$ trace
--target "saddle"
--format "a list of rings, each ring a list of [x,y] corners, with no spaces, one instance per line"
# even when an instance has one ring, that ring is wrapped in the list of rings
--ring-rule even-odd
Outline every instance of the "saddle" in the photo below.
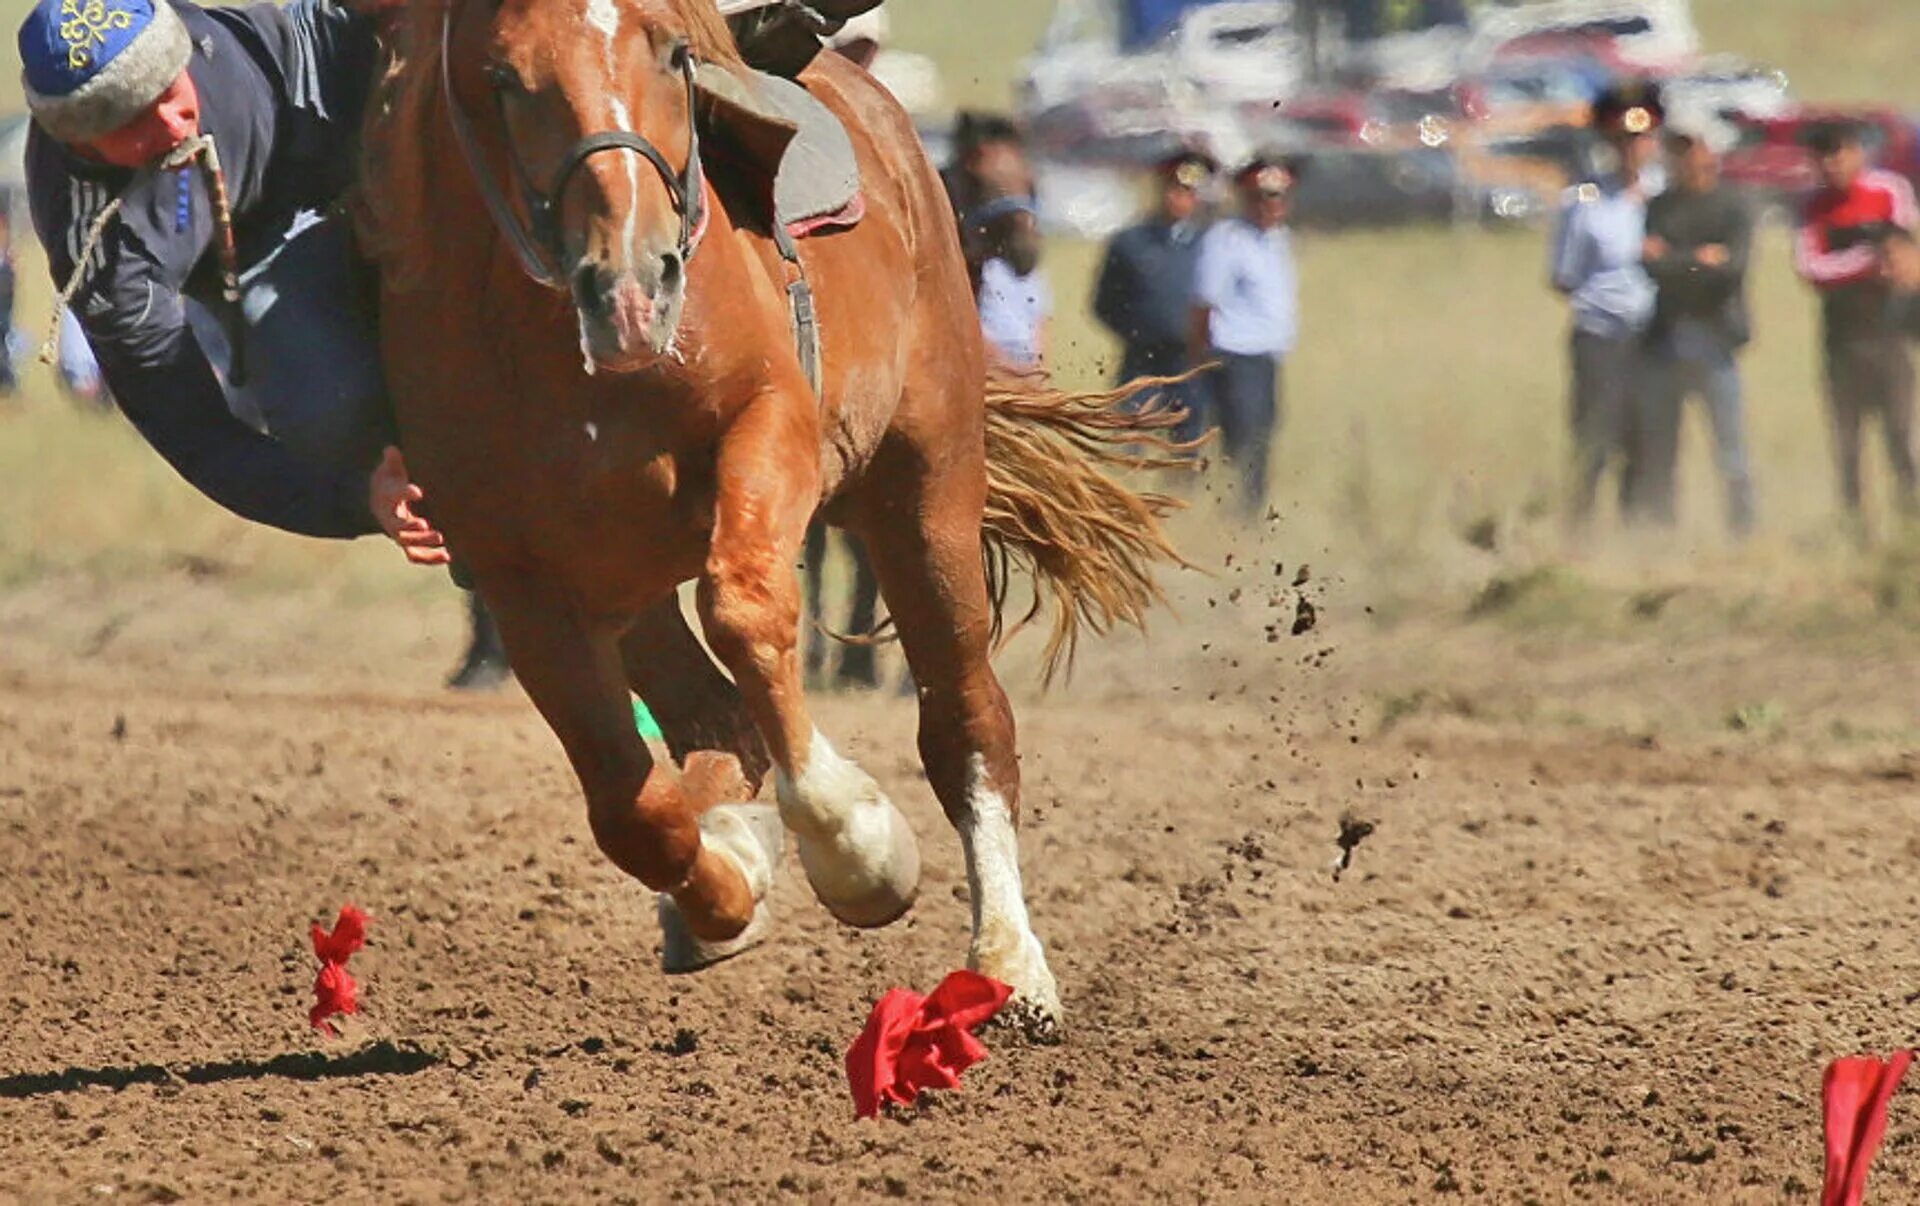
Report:
[[[704,63],[696,69],[695,84],[715,108],[715,123],[726,136],[741,144],[762,174],[764,214],[793,238],[856,224],[863,211],[858,166],[852,142],[836,115],[797,82],[769,73],[750,69],[744,74]]]
[[[694,84],[709,110],[705,117],[716,134],[740,147],[752,165],[756,197],[788,272],[788,297],[797,352],[816,396],[821,389],[820,340],[811,291],[795,245],[797,238],[854,226],[864,213],[858,165],[851,139],[835,114],[794,80],[751,68],[741,72],[705,63],[695,69]]]

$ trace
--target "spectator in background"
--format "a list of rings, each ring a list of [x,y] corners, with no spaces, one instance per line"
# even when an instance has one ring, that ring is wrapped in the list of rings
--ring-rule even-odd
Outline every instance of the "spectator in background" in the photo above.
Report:
[[[1735,191],[1721,183],[1720,166],[1725,129],[1710,121],[1677,120],[1667,134],[1670,188],[1649,202],[1644,258],[1658,294],[1646,355],[1647,375],[1640,424],[1641,481],[1647,518],[1670,525],[1675,519],[1675,474],[1683,408],[1688,395],[1699,392],[1707,406],[1726,494],[1727,524],[1737,538],[1749,534],[1754,522],[1754,501],[1745,440],[1741,381],[1736,355],[1751,337],[1745,289],[1753,229],[1752,216]]]
[[[1621,511],[1631,520],[1641,512],[1636,426],[1636,395],[1642,381],[1642,340],[1655,312],[1655,288],[1643,262],[1649,189],[1644,182],[1658,150],[1654,136],[1665,118],[1660,96],[1650,84],[1626,83],[1609,89],[1593,102],[1592,124],[1604,142],[1604,170],[1565,193],[1551,246],[1550,275],[1553,287],[1569,299],[1571,314],[1572,423],[1576,465],[1574,516],[1582,526],[1590,519],[1601,479],[1612,460],[1621,459]]]
[[[73,309],[64,309],[60,315],[61,333],[56,365],[57,375],[62,388],[70,400],[90,409],[109,410],[113,408],[113,399],[104,381],[87,335]]]
[[[19,387],[13,355],[14,351],[12,338],[16,280],[12,233],[14,201],[13,189],[0,186],[0,396],[12,395]]]
[[[1822,304],[1826,383],[1843,503],[1850,519],[1859,520],[1862,506],[1860,467],[1862,425],[1869,414],[1879,417],[1896,481],[1898,506],[1909,517],[1916,511],[1916,489],[1912,426],[1915,378],[1903,330],[1894,270],[1903,244],[1910,243],[1920,219],[1911,185],[1901,176],[1869,168],[1858,127],[1846,122],[1827,122],[1815,128],[1807,139],[1817,163],[1820,186],[1806,204],[1796,246],[1796,265],[1802,277],[1818,291]]]
[[[1044,364],[1053,302],[1047,282],[1038,269],[1040,247],[1035,210],[1030,197],[1002,197],[979,206],[968,215],[967,225],[976,230],[985,259],[980,266],[977,300],[982,331],[992,351],[1009,364],[1023,368],[1036,368]]]
[[[1036,190],[1022,135],[1011,120],[1001,115],[964,111],[955,120],[953,160],[940,173],[960,228],[962,248],[975,291],[979,291],[982,267],[993,252],[985,246],[987,217],[982,207],[999,199],[1036,197]]]
[[[1272,441],[1278,426],[1282,361],[1295,347],[1298,325],[1298,282],[1287,219],[1293,170],[1278,159],[1258,155],[1233,175],[1241,212],[1212,225],[1202,238],[1195,266],[1189,332],[1189,362],[1218,364],[1197,383],[1207,403],[1207,418],[1221,429],[1224,456],[1239,471],[1239,507],[1247,516],[1258,516],[1267,500],[1267,473]]]
[[[1123,381],[1144,376],[1173,377],[1189,370],[1188,328],[1195,267],[1203,225],[1203,193],[1219,165],[1203,152],[1181,151],[1161,162],[1158,171],[1160,190],[1156,210],[1144,220],[1117,233],[1109,243],[1098,279],[1092,305],[1095,316],[1123,343],[1119,380]],[[1190,438],[1202,430],[1201,408],[1193,404],[1194,390],[1182,389],[1179,398],[1190,413],[1181,433]]]

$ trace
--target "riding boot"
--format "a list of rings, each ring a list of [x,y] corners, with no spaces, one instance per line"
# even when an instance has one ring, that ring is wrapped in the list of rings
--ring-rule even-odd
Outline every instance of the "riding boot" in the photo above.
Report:
[[[750,67],[790,79],[795,78],[822,49],[822,39],[838,31],[848,20],[879,6],[882,0],[763,0],[723,0],[719,7],[726,16],[743,57]]]
[[[471,627],[470,644],[461,666],[448,681],[447,686],[452,690],[477,691],[497,689],[510,678],[511,672],[503,642],[497,624],[477,592],[469,592]]]

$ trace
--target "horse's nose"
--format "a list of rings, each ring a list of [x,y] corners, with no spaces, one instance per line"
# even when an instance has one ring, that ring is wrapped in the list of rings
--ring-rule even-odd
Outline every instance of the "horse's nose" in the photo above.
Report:
[[[677,252],[669,251],[661,254],[660,277],[662,293],[669,293],[679,287],[683,265],[681,256]]]
[[[613,308],[616,279],[615,274],[603,264],[588,262],[579,265],[572,277],[572,291],[575,303],[582,313],[595,318],[606,318]]]

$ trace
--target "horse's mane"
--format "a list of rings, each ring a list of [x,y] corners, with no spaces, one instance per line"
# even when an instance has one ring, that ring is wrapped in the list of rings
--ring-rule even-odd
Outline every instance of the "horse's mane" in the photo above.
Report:
[[[409,0],[386,37],[386,65],[367,109],[360,188],[353,217],[364,249],[380,264],[385,282],[396,290],[410,290],[424,283],[434,245],[442,241],[425,235],[431,226],[429,207],[436,167],[428,148],[450,142],[451,128],[444,110],[441,86],[442,26],[451,5],[487,0]],[[732,33],[713,0],[613,0],[685,37],[695,60],[737,69],[744,66]]]

